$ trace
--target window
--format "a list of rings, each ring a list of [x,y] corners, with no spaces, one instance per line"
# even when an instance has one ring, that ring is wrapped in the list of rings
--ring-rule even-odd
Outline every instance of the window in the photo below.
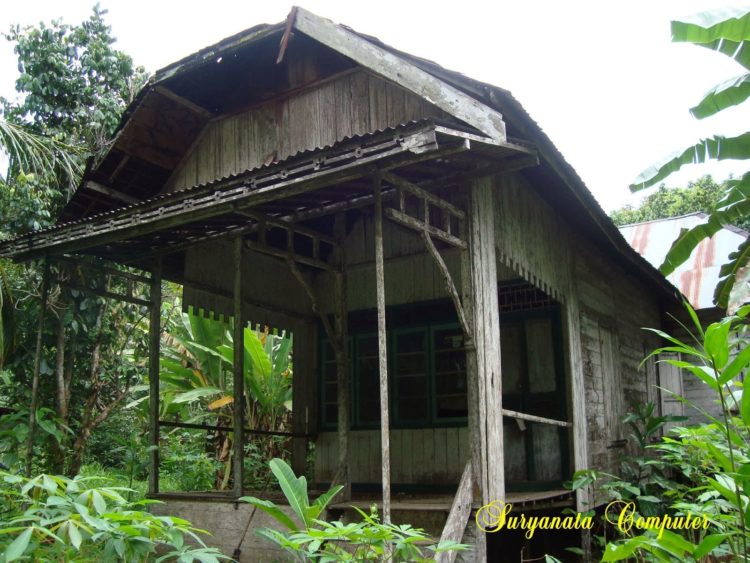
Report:
[[[432,340],[434,364],[434,387],[435,403],[434,418],[440,421],[466,419],[468,412],[466,366],[466,359],[463,332],[456,326],[445,326],[432,328]]]
[[[465,355],[463,334],[457,324],[436,324],[387,331],[389,358],[389,391],[391,424],[396,427],[428,427],[442,424],[465,425],[468,411]],[[380,421],[379,357],[377,333],[353,334],[350,351],[352,409],[351,418],[353,428],[379,427]],[[333,430],[337,424],[336,365],[334,351],[326,339],[322,344],[321,365],[321,389],[322,427]]]
[[[393,345],[393,376],[395,380],[394,400],[395,402],[394,423],[412,423],[429,422],[430,406],[427,330],[423,329],[415,329],[407,331],[397,331],[392,339]]]

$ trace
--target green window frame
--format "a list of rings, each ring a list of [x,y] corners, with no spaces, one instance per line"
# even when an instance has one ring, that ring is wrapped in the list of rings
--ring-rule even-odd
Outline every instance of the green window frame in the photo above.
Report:
[[[465,426],[467,422],[465,351],[460,325],[445,322],[387,330],[389,386],[389,407],[392,428],[418,428],[448,426]],[[351,429],[380,428],[377,333],[364,332],[350,335],[349,350],[351,408],[350,415]],[[335,358],[328,339],[322,339],[320,346],[320,367],[319,376],[321,429],[334,431],[337,427],[337,409]],[[459,355],[462,360],[450,370],[445,368],[446,359],[456,361]],[[452,375],[458,379],[451,394],[446,381]],[[439,344],[434,340],[444,333],[451,342]],[[465,407],[463,411],[455,406],[456,399]],[[410,401],[418,406],[417,410],[407,408]],[[454,404],[452,410],[443,406],[452,400]]]

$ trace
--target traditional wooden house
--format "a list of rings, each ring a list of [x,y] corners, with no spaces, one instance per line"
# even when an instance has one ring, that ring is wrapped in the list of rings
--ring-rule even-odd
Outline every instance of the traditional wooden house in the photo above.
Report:
[[[626,435],[617,420],[632,405],[650,400],[658,377],[653,363],[639,370],[639,362],[657,342],[640,327],[661,325],[664,309],[675,306],[675,289],[624,240],[563,156],[509,93],[393,48],[296,7],[284,23],[253,27],[158,71],[131,104],[107,153],[93,164],[54,227],[0,244],[0,254],[17,260],[85,257],[139,268],[151,274],[131,281],[151,283],[152,328],[150,374],[153,397],[158,387],[160,280],[182,283],[184,305],[207,315],[234,317],[238,328],[252,321],[294,332],[294,466],[304,472],[308,441],[315,442],[315,482],[344,482],[343,507],[354,494],[376,491],[384,517],[409,507],[409,498],[391,500],[391,491],[449,493],[447,504],[438,506],[447,536],[461,538],[472,507],[500,498],[543,509],[564,504],[587,508],[584,492],[573,498],[561,485],[577,468],[610,468],[621,454]],[[263,429],[243,429],[242,401],[235,401],[235,497],[241,494],[244,436]],[[158,445],[160,428],[181,423],[158,420],[158,402],[153,400],[151,441]],[[158,494],[159,456],[152,452],[151,494]],[[235,393],[242,393],[241,353],[235,363]],[[484,558],[484,534],[475,537],[478,559]],[[424,499],[411,508],[430,510]]]

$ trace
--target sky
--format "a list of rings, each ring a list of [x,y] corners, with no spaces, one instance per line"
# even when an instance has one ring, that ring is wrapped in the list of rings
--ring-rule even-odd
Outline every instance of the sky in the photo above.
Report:
[[[378,38],[396,48],[434,61],[445,67],[511,91],[552,140],[608,212],[627,203],[634,204],[644,195],[632,195],[627,187],[642,170],[675,151],[713,134],[735,135],[748,130],[750,103],[705,120],[694,120],[687,111],[715,84],[742,73],[742,68],[724,56],[693,45],[671,43],[669,20],[726,5],[712,0],[631,0],[624,2],[593,0],[537,0],[480,2],[472,0],[458,2],[390,0],[371,2],[331,0],[297,0],[305,9]],[[151,72],[221,39],[256,24],[282,22],[292,4],[273,0],[178,2],[159,0],[100,0],[118,47]],[[94,2],[90,0],[28,0],[4,3],[0,12],[0,32],[15,24],[25,25],[62,18],[66,23],[78,23],[88,17]],[[741,162],[726,162],[704,166],[691,166],[667,179],[667,185],[681,186],[707,172],[719,180],[745,172]],[[0,39],[0,95],[13,98],[18,65],[9,42]]]

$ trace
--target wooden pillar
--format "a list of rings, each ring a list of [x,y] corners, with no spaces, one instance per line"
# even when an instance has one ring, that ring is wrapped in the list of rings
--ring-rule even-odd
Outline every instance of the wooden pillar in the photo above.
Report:
[[[574,471],[588,468],[588,453],[585,390],[583,367],[583,358],[580,325],[580,313],[577,293],[572,281],[574,277],[571,271],[564,308],[563,327],[564,337],[568,353],[568,402],[572,423],[572,430],[569,435],[572,439],[573,461]],[[590,495],[588,488],[581,488],[576,491],[576,511],[584,512],[592,508]],[[589,530],[582,530],[582,548],[584,552],[584,560],[591,560],[591,536]]]
[[[244,466],[244,435],[245,415],[244,384],[244,334],[245,322],[243,312],[242,290],[243,280],[243,250],[244,242],[242,236],[234,238],[234,254],[233,258],[234,266],[233,303],[234,324],[233,341],[233,408],[234,430],[233,455],[233,492],[237,497],[242,496],[243,490]]]
[[[149,343],[149,361],[148,365],[150,398],[149,405],[149,443],[151,447],[150,455],[149,494],[155,494],[159,492],[159,469],[160,461],[159,442],[160,430],[159,426],[160,406],[159,394],[160,384],[160,364],[161,311],[162,293],[161,289],[162,273],[162,267],[161,258],[157,258],[152,270],[150,294]]]
[[[391,523],[390,499],[390,457],[389,424],[388,382],[385,295],[384,272],[383,233],[383,221],[381,189],[381,177],[377,175],[374,179],[374,227],[375,255],[378,337],[380,388],[381,442],[382,478],[382,502],[383,522],[387,524]]]
[[[334,220],[334,234],[339,242],[338,256],[339,270],[334,273],[335,332],[338,343],[335,348],[337,371],[337,414],[339,457],[339,466],[336,481],[344,487],[338,497],[340,501],[351,500],[351,482],[349,436],[350,420],[350,398],[348,344],[348,303],[347,296],[345,242],[346,229],[345,212],[337,215]]]
[[[36,413],[38,406],[39,380],[40,376],[44,326],[50,279],[50,270],[48,262],[45,259],[44,263],[41,290],[41,297],[34,362],[33,371],[31,395],[29,419],[29,426],[27,440],[27,448],[25,464],[25,475],[31,478],[34,450],[34,443],[36,431]]]
[[[472,471],[482,505],[494,500],[503,501],[505,497],[501,367],[500,358],[500,329],[495,241],[493,187],[491,178],[483,178],[475,181],[469,186],[465,237],[469,246],[462,254],[462,279],[464,303],[474,339],[473,345],[467,352],[467,364],[469,423],[469,436],[472,459]],[[477,529],[477,560],[483,560],[486,556],[485,535]]]
[[[292,425],[294,434],[314,435],[317,431],[317,423],[316,397],[317,335],[316,326],[310,322],[300,320],[295,322],[293,326],[293,355],[294,371],[292,384],[293,390],[293,402]],[[293,437],[292,442],[292,467],[296,475],[304,475],[307,468],[307,457],[309,437]]]

